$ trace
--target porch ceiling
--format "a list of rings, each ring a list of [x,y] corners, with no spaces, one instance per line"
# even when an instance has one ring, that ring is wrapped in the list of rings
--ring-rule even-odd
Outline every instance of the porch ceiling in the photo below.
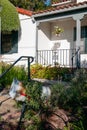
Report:
[[[55,19],[51,21],[49,22],[51,23],[55,23],[64,21],[62,22],[67,21],[73,20],[72,19],[72,17],[67,17],[69,18],[65,18],[57,19],[55,21]]]

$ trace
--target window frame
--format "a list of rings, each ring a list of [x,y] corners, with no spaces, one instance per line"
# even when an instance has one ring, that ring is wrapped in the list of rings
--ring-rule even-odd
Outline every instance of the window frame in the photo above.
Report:
[[[1,35],[1,54],[8,54],[17,53],[18,51],[18,31],[14,31],[10,32],[2,32]],[[4,44],[4,45],[3,46],[3,44]]]

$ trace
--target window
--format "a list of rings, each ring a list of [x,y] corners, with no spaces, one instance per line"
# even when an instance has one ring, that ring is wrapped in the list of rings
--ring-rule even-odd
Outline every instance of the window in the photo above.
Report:
[[[84,52],[87,53],[87,26],[83,26],[81,27],[81,33],[80,36],[81,36],[81,41],[83,41],[83,45],[82,45],[82,48],[84,48]],[[74,28],[74,41],[76,41],[76,27]],[[83,49],[82,50],[83,50]]]
[[[18,31],[14,31],[10,32],[6,32],[1,34],[1,54],[6,54],[17,53],[18,51]]]
[[[87,26],[82,26],[81,29],[81,35],[80,33],[81,38],[87,38]],[[74,27],[74,41],[76,41],[76,27]]]

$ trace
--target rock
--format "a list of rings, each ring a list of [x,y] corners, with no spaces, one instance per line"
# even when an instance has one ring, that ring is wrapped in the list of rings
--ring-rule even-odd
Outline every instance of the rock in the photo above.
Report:
[[[49,112],[50,114],[48,116],[46,115],[47,113],[46,114],[44,113],[41,118],[42,118],[42,119],[45,123],[46,130],[47,130],[51,127],[52,130],[59,129],[63,130],[64,126],[66,126],[68,122],[68,118],[64,111],[60,109],[57,109],[57,110]]]

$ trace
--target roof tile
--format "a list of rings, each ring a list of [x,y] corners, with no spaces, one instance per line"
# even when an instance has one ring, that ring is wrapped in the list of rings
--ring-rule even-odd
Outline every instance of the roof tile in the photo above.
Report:
[[[16,10],[17,8],[18,13],[25,15],[32,16],[32,11],[27,10],[22,8],[17,7]]]
[[[49,9],[41,11],[33,12],[33,15],[40,14],[48,12],[48,13],[52,11],[55,11],[67,8],[75,7],[82,6],[86,4],[87,4],[87,0],[86,1],[77,3],[73,2],[75,3],[71,3],[60,5],[59,6],[57,2],[57,6],[52,7]],[[65,0],[67,1],[69,0]]]
[[[86,1],[77,3],[73,2],[72,4],[72,2],[67,4],[60,5],[59,6],[57,1],[55,4],[57,4],[57,6],[53,6],[50,8],[45,10],[41,10],[36,12],[34,12],[21,8],[17,7],[17,9],[18,13],[22,13],[21,14],[30,16],[38,14],[48,13],[52,11],[58,11],[56,10],[67,9],[65,8],[69,9],[68,8],[76,7],[80,6],[87,5],[87,0]],[[63,2],[68,1],[70,0],[68,0],[62,0],[62,2],[65,1]]]

